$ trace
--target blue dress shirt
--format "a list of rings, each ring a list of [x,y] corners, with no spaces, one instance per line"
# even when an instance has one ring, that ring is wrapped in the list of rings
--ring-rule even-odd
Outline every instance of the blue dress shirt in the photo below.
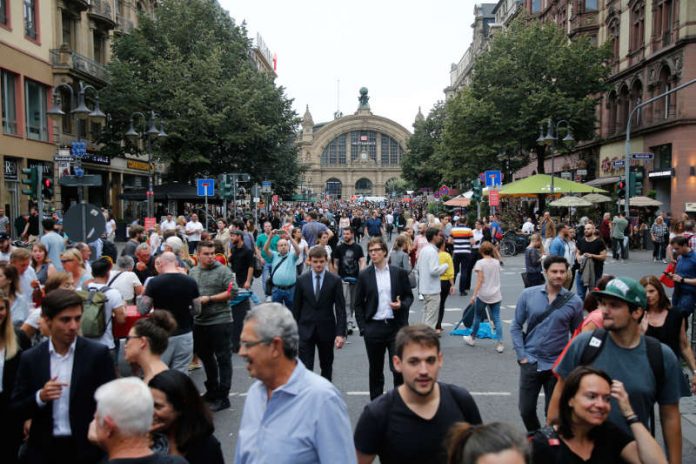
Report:
[[[259,381],[254,382],[250,388],[245,403],[238,436],[234,462],[238,464],[252,464],[267,463],[271,464],[357,463],[351,426],[345,404],[340,393],[329,381],[310,371],[299,361],[287,383],[273,391],[269,400],[267,387]]]

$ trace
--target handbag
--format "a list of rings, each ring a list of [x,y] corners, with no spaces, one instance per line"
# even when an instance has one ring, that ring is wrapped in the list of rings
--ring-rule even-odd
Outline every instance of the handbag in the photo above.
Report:
[[[253,269],[254,267],[253,273],[253,277],[257,278],[261,276],[263,272],[264,265],[258,257],[254,256],[254,262]]]
[[[660,282],[667,287],[674,288],[675,283],[671,277],[668,276],[676,270],[676,264],[672,262],[669,262],[662,275],[659,278]]]
[[[273,287],[273,277],[275,273],[277,270],[288,257],[288,255],[287,255],[281,259],[278,264],[275,268],[273,268],[271,273],[268,279],[266,280],[265,285],[265,294],[267,295],[271,295]]]

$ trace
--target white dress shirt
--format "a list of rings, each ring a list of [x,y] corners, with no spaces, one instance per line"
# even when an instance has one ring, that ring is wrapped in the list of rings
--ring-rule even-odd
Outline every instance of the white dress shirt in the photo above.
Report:
[[[49,339],[50,377],[64,384],[62,390],[60,398],[52,402],[53,414],[53,436],[72,436],[69,413],[70,407],[70,392],[74,359],[75,352],[76,340],[70,345],[68,352],[64,355],[57,353],[51,339]],[[36,401],[39,407],[43,407],[47,404],[40,399],[40,389],[36,394]]]
[[[4,372],[5,356],[5,348],[0,348],[0,393],[2,393],[3,389]]]
[[[176,223],[173,219],[169,221],[165,219],[161,224],[160,226],[160,230],[162,233],[167,230],[175,230],[176,228]]]
[[[381,269],[374,265],[375,269],[378,295],[378,305],[377,310],[373,319],[378,320],[393,319],[394,317],[393,311],[389,304],[391,300],[391,284],[389,267],[386,265]]]

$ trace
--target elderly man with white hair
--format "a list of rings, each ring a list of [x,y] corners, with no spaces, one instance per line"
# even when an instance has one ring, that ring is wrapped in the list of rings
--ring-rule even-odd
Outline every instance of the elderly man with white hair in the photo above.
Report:
[[[109,274],[108,286],[117,290],[121,293],[123,299],[126,304],[134,304],[136,295],[137,296],[143,293],[143,284],[138,277],[133,271],[135,264],[133,257],[127,256],[118,257],[116,264],[118,269],[112,269]]]
[[[149,432],[152,425],[154,402],[150,390],[143,381],[135,377],[129,377],[114,380],[99,387],[95,392],[96,410],[93,420],[90,424],[88,437],[90,441],[104,450],[108,456],[107,463],[126,462],[130,464],[186,464],[186,460],[179,456],[157,455],[150,449],[150,439]]]
[[[263,303],[255,307],[247,314],[241,336],[239,355],[246,361],[249,374],[257,379],[248,390],[238,436],[234,462],[241,464],[267,462],[276,464],[355,463],[356,459],[350,422],[345,403],[339,391],[327,380],[308,370],[298,358],[299,336],[297,324],[290,310],[278,303]]]

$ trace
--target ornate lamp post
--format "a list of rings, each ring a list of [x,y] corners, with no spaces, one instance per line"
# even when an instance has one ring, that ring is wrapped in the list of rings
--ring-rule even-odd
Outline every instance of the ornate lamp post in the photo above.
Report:
[[[536,142],[541,146],[545,146],[550,147],[558,142],[558,134],[561,127],[565,127],[566,135],[561,141],[568,147],[572,146],[575,140],[572,134],[572,128],[567,120],[563,119],[555,123],[550,116],[547,120],[547,132],[545,137],[543,133],[543,122],[540,126],[540,132]],[[552,154],[551,161],[551,193],[553,196],[554,192],[555,154]]]

